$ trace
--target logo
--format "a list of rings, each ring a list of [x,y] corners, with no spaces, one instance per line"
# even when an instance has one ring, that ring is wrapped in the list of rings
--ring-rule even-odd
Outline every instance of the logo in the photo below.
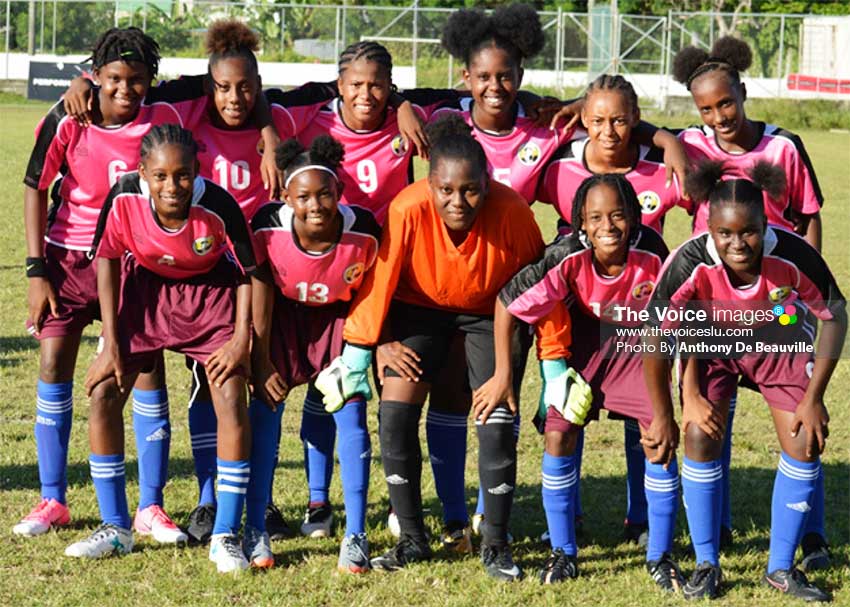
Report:
[[[365,451],[361,453],[359,457],[364,460],[370,458],[372,454],[372,452],[371,448],[370,448]]]
[[[796,312],[796,307],[792,305],[783,306],[778,303],[772,310],[780,325],[785,326],[796,324],[798,319]]]
[[[343,273],[343,278],[346,284],[352,284],[361,277],[364,271],[365,266],[362,262],[358,262],[345,269]]]
[[[256,151],[261,157],[264,153],[264,141],[262,137],[260,137],[256,146]]]
[[[158,259],[157,263],[161,265],[167,265],[172,266],[176,265],[174,257],[170,255],[166,254],[159,259]]]
[[[654,285],[651,281],[644,281],[635,286],[632,292],[632,296],[637,300],[641,300],[649,296],[652,292]]]
[[[533,142],[528,142],[519,149],[517,156],[521,163],[526,166],[533,166],[541,159],[541,151],[538,145]]]
[[[794,510],[798,512],[805,513],[809,512],[812,509],[806,501],[802,501],[794,503],[787,503],[786,506],[788,508]]]
[[[404,138],[400,135],[396,135],[392,140],[390,145],[392,151],[395,156],[400,157],[404,156],[408,152],[408,147],[406,142]]]
[[[489,489],[488,488],[488,492],[495,495],[504,495],[511,492],[513,489],[513,487],[505,483],[493,488]]]
[[[638,193],[638,199],[643,213],[648,214],[656,212],[660,205],[660,197],[656,192],[649,190]]]
[[[793,289],[789,286],[782,286],[773,289],[769,292],[768,297],[770,302],[774,304],[781,304],[785,300],[786,300],[791,293]]]
[[[394,485],[403,485],[408,484],[409,481],[397,474],[393,474],[386,478],[387,483]]]
[[[193,242],[192,247],[194,251],[197,255],[204,255],[211,251],[213,247],[215,240],[214,236],[204,236],[199,238],[198,238]]]
[[[158,428],[156,431],[145,437],[146,442],[152,442],[161,441],[166,439],[170,436],[168,432],[163,428]]]

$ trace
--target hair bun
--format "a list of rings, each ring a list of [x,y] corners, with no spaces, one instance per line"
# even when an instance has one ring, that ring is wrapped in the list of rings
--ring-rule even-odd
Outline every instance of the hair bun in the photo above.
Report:
[[[245,50],[256,52],[259,47],[259,37],[248,25],[237,19],[223,19],[213,22],[208,28],[205,40],[206,50],[209,55],[218,55]]]
[[[780,199],[785,192],[787,183],[787,177],[785,171],[777,165],[762,160],[753,165],[748,172],[751,181],[760,189],[767,193],[769,197],[775,200]]]
[[[342,161],[344,156],[344,146],[330,135],[320,135],[314,139],[310,146],[309,153],[312,161],[321,164],[326,165],[330,168],[337,169]]]
[[[672,67],[672,74],[675,80],[683,84],[688,85],[691,75],[702,65],[708,60],[709,56],[707,52],[701,49],[691,46],[682,49],[675,55]]]
[[[745,41],[731,36],[725,36],[716,40],[711,50],[711,56],[731,65],[736,71],[743,72],[751,66],[753,57],[751,48]]]
[[[285,170],[288,165],[297,157],[305,151],[305,148],[295,138],[290,138],[280,143],[275,150],[275,160],[277,167],[281,170]]]

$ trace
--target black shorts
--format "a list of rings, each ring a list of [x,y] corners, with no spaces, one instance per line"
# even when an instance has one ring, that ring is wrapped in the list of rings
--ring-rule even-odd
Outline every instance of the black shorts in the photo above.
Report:
[[[444,365],[448,363],[452,341],[458,333],[463,335],[466,358],[468,389],[475,390],[491,378],[495,370],[495,357],[492,315],[479,315],[465,314],[393,301],[389,312],[388,319],[393,337],[419,354],[423,381],[432,383]],[[513,337],[512,362],[515,390],[518,394],[525,367],[528,349],[531,345],[532,335],[528,325],[517,321],[517,329]],[[388,368],[385,375],[398,377],[397,373]]]

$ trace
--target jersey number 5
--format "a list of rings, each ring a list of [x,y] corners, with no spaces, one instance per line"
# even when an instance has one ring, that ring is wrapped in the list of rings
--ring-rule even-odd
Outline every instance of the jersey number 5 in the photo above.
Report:
[[[295,286],[298,293],[298,300],[302,302],[321,303],[327,302],[329,289],[327,285],[322,283],[308,283],[303,281],[296,284]]]
[[[365,193],[372,193],[376,191],[378,187],[377,169],[374,161],[370,159],[366,159],[359,162],[356,167],[357,179],[358,180],[360,189]]]
[[[250,168],[247,162],[242,160],[234,161],[230,166],[228,171],[228,163],[224,158],[218,158],[215,163],[215,169],[218,171],[219,183],[225,190],[243,190],[249,187],[250,181]],[[229,182],[228,179],[228,173],[229,171]]]

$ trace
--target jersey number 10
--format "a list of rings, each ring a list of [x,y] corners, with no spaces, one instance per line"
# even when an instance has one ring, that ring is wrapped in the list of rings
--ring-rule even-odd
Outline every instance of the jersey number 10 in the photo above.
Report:
[[[243,190],[249,187],[250,181],[250,168],[247,162],[243,160],[234,161],[228,168],[227,160],[220,158],[215,161],[215,168],[218,172],[219,185],[226,190]]]

